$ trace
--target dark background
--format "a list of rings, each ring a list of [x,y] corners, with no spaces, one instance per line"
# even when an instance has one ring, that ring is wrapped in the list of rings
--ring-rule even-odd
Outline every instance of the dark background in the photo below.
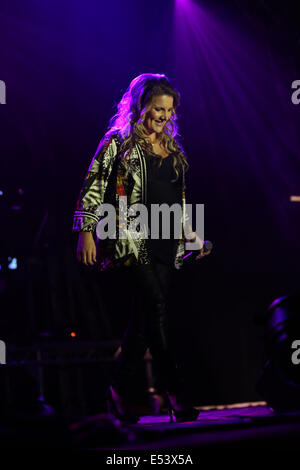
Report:
[[[291,195],[300,195],[299,133],[300,107],[291,103],[292,82],[299,79],[300,30],[298,1],[178,1],[170,0],[145,2],[115,0],[100,2],[95,0],[79,1],[2,0],[0,7],[0,79],[6,83],[6,105],[0,107],[0,149],[1,161],[0,184],[0,248],[1,268],[0,275],[1,337],[10,345],[28,345],[43,332],[64,339],[73,329],[81,340],[120,340],[126,325],[129,313],[127,300],[132,293],[121,274],[95,273],[78,265],[75,259],[76,236],[71,232],[73,211],[84,175],[119,100],[134,77],[144,72],[165,73],[183,96],[179,116],[180,133],[191,165],[187,177],[188,203],[205,203],[205,237],[214,243],[213,253],[201,261],[178,272],[172,316],[179,352],[199,405],[261,399],[254,388],[264,362],[262,317],[273,298],[299,291],[299,226],[300,204],[289,200]],[[17,257],[18,269],[8,270],[7,257]]]

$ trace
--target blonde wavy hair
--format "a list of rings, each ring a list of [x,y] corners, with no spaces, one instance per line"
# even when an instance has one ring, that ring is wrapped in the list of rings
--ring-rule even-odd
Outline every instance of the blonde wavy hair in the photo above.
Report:
[[[144,73],[134,78],[125,92],[117,106],[117,111],[109,120],[108,130],[100,143],[106,141],[114,134],[118,134],[121,138],[120,152],[121,158],[129,159],[133,148],[137,141],[144,150],[158,159],[158,166],[161,166],[162,158],[153,152],[152,145],[148,137],[147,131],[143,123],[147,112],[149,111],[152,105],[152,100],[154,96],[167,95],[173,97],[173,105],[174,111],[159,135],[160,142],[169,154],[174,152],[173,165],[176,177],[173,181],[177,181],[179,174],[179,168],[183,166],[183,170],[187,171],[189,167],[186,155],[182,146],[178,139],[179,136],[176,110],[180,103],[180,94],[171,84],[166,75],[160,74]]]

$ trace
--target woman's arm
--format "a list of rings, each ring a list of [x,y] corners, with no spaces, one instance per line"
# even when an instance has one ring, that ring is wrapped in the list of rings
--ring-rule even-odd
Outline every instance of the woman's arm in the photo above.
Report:
[[[96,248],[93,235],[99,221],[99,211],[100,207],[103,202],[108,180],[114,159],[117,153],[117,144],[114,138],[110,137],[106,143],[100,143],[91,163],[83,183],[77,202],[73,220],[73,232],[79,232],[76,254],[77,260],[86,265],[96,263]]]
[[[99,210],[100,206],[103,202],[108,180],[114,159],[117,153],[117,147],[116,140],[111,136],[110,139],[104,144],[100,144],[93,158],[87,173],[84,179],[76,205],[73,221],[73,232],[94,232],[99,221]]]

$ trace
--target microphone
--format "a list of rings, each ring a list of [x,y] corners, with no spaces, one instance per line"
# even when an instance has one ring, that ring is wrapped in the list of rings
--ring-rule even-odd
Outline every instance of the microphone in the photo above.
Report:
[[[186,264],[194,261],[197,255],[198,256],[200,252],[200,249],[199,249],[188,252],[183,258],[184,264]],[[207,240],[206,240],[204,241],[203,242],[203,247],[204,253],[211,251],[213,247],[213,243],[211,241]]]

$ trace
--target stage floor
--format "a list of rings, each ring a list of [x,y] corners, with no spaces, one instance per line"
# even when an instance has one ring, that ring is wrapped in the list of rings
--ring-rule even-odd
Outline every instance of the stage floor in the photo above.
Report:
[[[126,425],[114,420],[112,416],[107,413],[85,416],[70,417],[61,415],[45,416],[29,414],[21,414],[7,415],[0,419],[0,450],[23,448],[67,449],[71,451],[99,451],[108,456],[135,455],[135,452],[146,453],[153,455],[170,453],[187,455],[190,450],[192,455],[198,451],[229,448],[257,448],[272,451],[298,450],[300,442],[300,412],[279,413],[274,411],[263,402],[256,402],[210,407],[199,407],[199,416],[196,421],[183,423],[169,422],[169,415],[163,414],[141,417],[138,423],[133,425]]]
[[[195,407],[200,410],[197,421],[181,423],[171,422],[168,415],[142,416],[137,424],[119,428],[127,431],[128,438],[127,442],[100,447],[107,450],[137,450],[178,449],[183,449],[220,447],[225,448],[248,447],[271,448],[277,443],[283,449],[300,447],[300,412],[277,413],[264,402],[243,403],[212,407]]]

